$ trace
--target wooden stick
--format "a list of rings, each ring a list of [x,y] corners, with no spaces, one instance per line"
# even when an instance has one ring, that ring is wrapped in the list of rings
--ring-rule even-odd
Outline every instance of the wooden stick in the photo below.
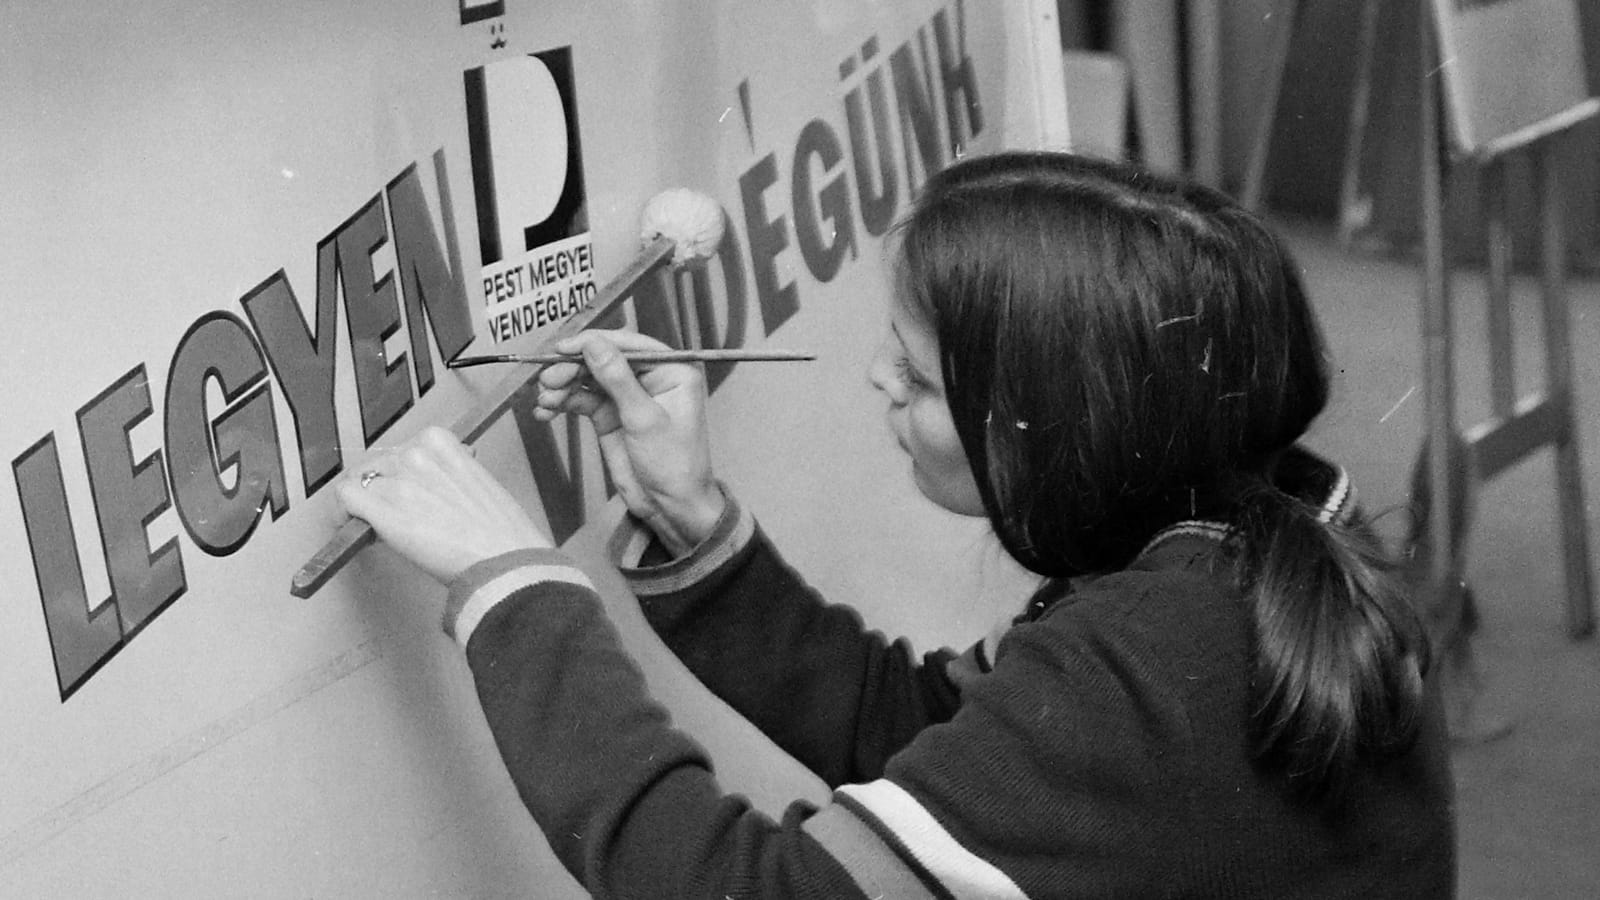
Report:
[[[730,348],[716,349],[645,351],[626,351],[622,354],[630,363],[647,364],[690,362],[794,361],[808,361],[816,359],[816,354],[783,350],[749,350]],[[551,354],[529,355],[508,354],[457,358],[446,364],[451,368],[457,368],[502,363],[544,366],[564,362],[583,363],[583,357],[578,354]]]
[[[578,333],[610,312],[631,295],[639,283],[669,261],[675,251],[675,240],[662,236],[644,247],[625,269],[603,287],[589,305],[561,324],[553,335],[540,344],[540,351],[549,352],[557,342]],[[289,592],[296,597],[310,597],[360,550],[374,541],[376,536],[370,525],[363,520],[352,518],[345,521],[326,544],[296,572]],[[451,426],[451,431],[465,443],[470,443],[483,434],[509,405],[513,397],[539,373],[536,367],[519,368],[489,388],[473,407]]]

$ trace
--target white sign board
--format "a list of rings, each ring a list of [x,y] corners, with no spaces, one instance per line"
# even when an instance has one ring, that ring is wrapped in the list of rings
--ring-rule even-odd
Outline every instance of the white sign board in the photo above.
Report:
[[[638,212],[655,192],[684,185],[714,194],[728,212],[728,240],[700,279],[705,343],[813,349],[818,363],[711,372],[719,471],[820,588],[925,648],[976,639],[1019,598],[1016,575],[976,522],[944,518],[916,495],[863,373],[886,315],[880,241],[927,175],[960,155],[1062,137],[1037,29],[1054,21],[958,0],[815,0],[801,3],[404,0],[105,4],[71,0],[6,4],[0,47],[0,295],[10,323],[1,436],[15,483],[0,506],[0,553],[10,592],[0,608],[0,896],[153,897],[581,896],[521,808],[491,744],[458,652],[438,629],[441,590],[381,548],[367,549],[311,599],[290,597],[289,580],[343,519],[330,487],[370,450],[455,418],[497,375],[442,366],[457,353],[523,350],[582,305],[638,248]],[[588,432],[506,416],[478,450],[593,573],[659,696],[712,751],[724,782],[771,811],[817,787],[693,683],[644,630],[600,551],[614,514]],[[629,320],[658,329],[664,312],[641,302]]]

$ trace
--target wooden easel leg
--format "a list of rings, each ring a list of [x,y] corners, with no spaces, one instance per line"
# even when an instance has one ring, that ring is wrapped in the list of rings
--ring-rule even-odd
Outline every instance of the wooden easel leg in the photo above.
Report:
[[[1187,92],[1191,110],[1189,117],[1190,169],[1193,178],[1203,184],[1218,188],[1222,183],[1222,113],[1220,0],[1190,0],[1184,7],[1190,62],[1187,70],[1189,87]]]
[[[1485,232],[1487,264],[1487,305],[1486,314],[1491,408],[1496,418],[1507,419],[1515,414],[1516,393],[1512,335],[1511,294],[1513,248],[1508,220],[1506,190],[1506,167],[1503,159],[1493,159],[1482,165],[1481,192]]]
[[[1514,727],[1510,717],[1486,713],[1480,702],[1484,687],[1475,662],[1472,639],[1476,610],[1462,575],[1461,557],[1468,531],[1475,472],[1456,425],[1453,337],[1443,221],[1443,167],[1441,161],[1435,57],[1429,29],[1420,28],[1420,198],[1423,239],[1422,318],[1426,480],[1426,518],[1416,536],[1413,565],[1418,566],[1418,599],[1434,645],[1435,675],[1441,688],[1451,740],[1459,744],[1481,743],[1506,735]]]
[[[1425,421],[1430,491],[1428,520],[1433,523],[1449,522],[1458,486],[1451,478],[1451,449],[1458,439],[1456,427],[1452,325],[1444,243],[1442,181],[1444,176],[1439,153],[1437,94],[1430,63],[1434,55],[1427,29],[1422,29],[1420,131],[1420,196],[1423,239],[1423,273],[1421,298]],[[1447,526],[1427,529],[1431,564],[1430,578],[1437,587],[1458,580],[1457,549]]]
[[[1361,158],[1365,144],[1371,99],[1379,6],[1378,0],[1363,0],[1357,49],[1356,78],[1347,120],[1348,128],[1341,177],[1339,215],[1339,242],[1347,246],[1353,242],[1360,230],[1370,224],[1370,203],[1363,202],[1360,197]]]
[[[1269,50],[1269,67],[1263,82],[1265,86],[1240,195],[1241,205],[1252,211],[1260,211],[1265,198],[1266,188],[1266,175],[1272,137],[1281,90],[1287,68],[1299,4],[1299,0],[1279,0],[1272,5],[1277,21]]]
[[[1566,624],[1569,635],[1575,638],[1591,635],[1595,629],[1582,476],[1575,424],[1575,400],[1572,385],[1572,356],[1566,295],[1566,247],[1561,185],[1554,159],[1559,147],[1555,140],[1547,140],[1534,150],[1535,176],[1540,199],[1542,275],[1542,302],[1545,328],[1547,392],[1561,406],[1564,428],[1554,447],[1559,514],[1561,522],[1566,590]]]
[[[1470,608],[1458,562],[1473,511],[1466,505],[1473,495],[1467,484],[1471,474],[1465,442],[1458,439],[1449,446],[1446,469],[1450,507],[1446,518],[1435,518],[1432,440],[1424,440],[1413,466],[1409,502],[1411,517],[1407,538],[1405,575],[1441,666],[1465,661],[1472,632],[1477,628],[1476,610]],[[1454,557],[1446,576],[1436,569],[1437,547],[1441,543],[1449,547]]]

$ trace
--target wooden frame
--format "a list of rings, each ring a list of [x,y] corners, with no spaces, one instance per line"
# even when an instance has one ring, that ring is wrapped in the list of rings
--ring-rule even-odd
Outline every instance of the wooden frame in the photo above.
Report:
[[[1496,53],[1491,63],[1461,55],[1484,50],[1490,34],[1479,17],[1492,14],[1497,22],[1516,7],[1535,7],[1554,16],[1561,12],[1551,0],[1510,0],[1462,9],[1455,0],[1422,0],[1433,7],[1433,28],[1420,28],[1421,130],[1420,157],[1423,246],[1422,321],[1427,442],[1423,459],[1430,489],[1425,533],[1436,597],[1457,596],[1466,526],[1455,521],[1469,510],[1475,487],[1546,445],[1554,449],[1565,583],[1566,631],[1575,638],[1594,633],[1594,617],[1582,477],[1574,418],[1572,358],[1566,297],[1566,253],[1558,145],[1571,126],[1600,112],[1600,100],[1578,96],[1549,110],[1486,94],[1485,72],[1499,71],[1508,57]],[[1464,163],[1483,167],[1483,223],[1488,244],[1487,285],[1491,418],[1463,431],[1457,425],[1450,288],[1444,241],[1440,106],[1448,104],[1452,115],[1451,150]],[[1519,396],[1515,384],[1510,302],[1513,249],[1507,218],[1505,158],[1513,152],[1529,152],[1533,161],[1541,227],[1541,283],[1546,383],[1544,391]],[[1560,48],[1549,49],[1555,70],[1527,65],[1523,57],[1512,93],[1549,99],[1584,90],[1581,57],[1576,71]]]

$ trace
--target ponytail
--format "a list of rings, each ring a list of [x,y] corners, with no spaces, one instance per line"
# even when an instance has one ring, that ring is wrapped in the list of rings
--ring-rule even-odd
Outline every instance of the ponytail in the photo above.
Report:
[[[1358,765],[1404,751],[1413,743],[1422,717],[1424,675],[1429,663],[1428,642],[1396,568],[1370,530],[1329,519],[1329,514],[1262,482],[1243,490],[1236,541],[1239,580],[1253,611],[1257,643],[1251,726],[1252,747],[1259,763],[1283,771],[1297,794],[1315,798],[1336,797]]]

